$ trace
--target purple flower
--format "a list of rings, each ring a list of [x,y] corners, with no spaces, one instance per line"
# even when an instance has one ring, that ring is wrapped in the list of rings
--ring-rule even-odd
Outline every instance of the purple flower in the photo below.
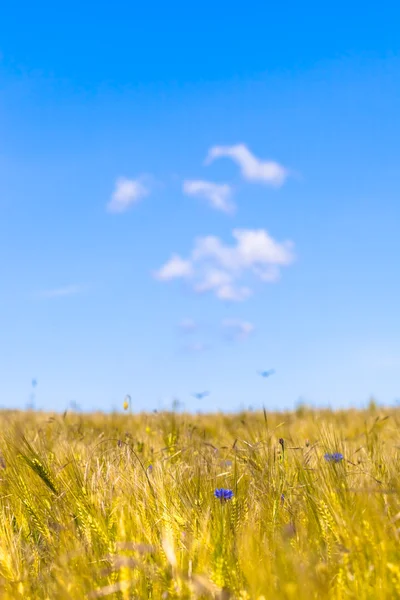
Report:
[[[234,494],[232,490],[221,488],[215,489],[214,494],[216,498],[220,499],[221,502],[224,502],[228,500],[231,500]]]
[[[344,459],[343,454],[339,453],[340,452],[336,452],[331,454],[330,453],[326,453],[324,456],[325,460],[328,462],[333,462],[337,463]]]

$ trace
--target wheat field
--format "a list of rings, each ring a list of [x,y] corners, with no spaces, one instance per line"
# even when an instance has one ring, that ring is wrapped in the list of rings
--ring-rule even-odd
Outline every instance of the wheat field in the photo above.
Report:
[[[285,599],[391,599],[400,597],[399,411],[372,406],[366,411],[314,411],[303,407],[292,413],[248,412],[234,415],[142,414],[49,414],[30,412],[3,412],[0,417],[1,534],[0,539],[0,597],[5,600],[112,599],[205,599],[209,598],[250,600]],[[215,489],[231,490],[227,499],[215,497]],[[339,459],[328,460],[334,452]]]

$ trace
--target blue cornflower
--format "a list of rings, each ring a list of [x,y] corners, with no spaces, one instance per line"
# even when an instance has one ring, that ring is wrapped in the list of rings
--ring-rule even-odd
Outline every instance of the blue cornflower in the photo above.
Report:
[[[219,489],[215,489],[214,494],[215,497],[219,499],[222,502],[229,500],[231,500],[234,494],[232,490],[221,488],[217,488]]]
[[[337,463],[344,459],[343,454],[339,453],[340,452],[336,452],[331,454],[330,453],[326,453],[324,456],[325,460],[329,462],[333,462]]]

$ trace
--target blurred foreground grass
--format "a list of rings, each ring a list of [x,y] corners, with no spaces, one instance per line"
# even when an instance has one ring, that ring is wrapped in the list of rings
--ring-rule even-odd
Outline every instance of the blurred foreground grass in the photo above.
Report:
[[[347,598],[367,599],[400,598],[400,509],[399,492],[400,412],[394,409],[384,411],[373,407],[369,410],[337,412],[300,410],[285,414],[244,413],[239,415],[192,416],[169,413],[135,415],[56,415],[33,413],[4,412],[0,414],[0,599],[26,599],[167,599],[212,598],[241,600]],[[221,503],[214,495],[215,488],[233,489],[234,499]],[[338,464],[324,460],[325,452],[341,452],[345,458]]]

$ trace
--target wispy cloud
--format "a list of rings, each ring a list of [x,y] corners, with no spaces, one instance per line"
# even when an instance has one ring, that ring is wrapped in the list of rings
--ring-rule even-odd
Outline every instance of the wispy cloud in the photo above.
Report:
[[[76,295],[83,292],[86,288],[84,286],[76,285],[70,285],[68,286],[46,290],[41,291],[38,295],[45,298],[52,298],[68,296]]]
[[[234,319],[227,319],[222,322],[222,327],[224,335],[227,339],[234,340],[238,340],[242,341],[248,338],[254,331],[255,327],[251,322]]]
[[[235,206],[233,202],[231,202],[231,198],[233,190],[231,186],[227,184],[219,184],[208,181],[200,180],[187,180],[183,182],[183,190],[185,194],[202,198],[207,200],[214,209],[219,210],[228,214],[232,214],[235,210]]]
[[[243,177],[250,181],[258,181],[275,186],[281,186],[285,181],[288,175],[288,170],[277,162],[269,160],[260,160],[250,152],[246,145],[240,144],[230,146],[215,146],[210,149],[206,161],[206,165],[218,158],[225,157],[230,158],[239,165]]]
[[[173,255],[168,262],[163,265],[154,275],[156,279],[163,281],[167,281],[172,279],[181,278],[189,278],[192,274],[192,265],[190,260],[185,260],[177,255]]]
[[[221,300],[234,301],[241,301],[251,296],[252,292],[247,286],[238,286],[234,285],[235,278],[233,274],[226,270],[219,269],[212,266],[205,266],[200,274],[200,271],[199,273],[198,281],[193,284],[195,292],[199,293],[212,292]]]
[[[281,243],[275,241],[264,229],[254,230],[235,229],[232,233],[236,243],[232,246],[225,245],[217,236],[207,236],[196,240],[189,258],[184,259],[177,255],[173,255],[155,274],[156,278],[163,281],[174,279],[186,279],[197,293],[211,292],[220,300],[240,301],[244,300],[252,294],[252,290],[246,285],[242,285],[241,280],[248,274],[263,282],[275,282],[280,276],[280,268],[291,264],[294,260],[293,243],[289,241]]]
[[[129,209],[130,206],[140,201],[141,199],[149,194],[149,189],[143,184],[143,178],[134,179],[130,179],[123,177],[119,177],[116,181],[114,190],[107,206],[107,211],[114,213],[122,213]]]

